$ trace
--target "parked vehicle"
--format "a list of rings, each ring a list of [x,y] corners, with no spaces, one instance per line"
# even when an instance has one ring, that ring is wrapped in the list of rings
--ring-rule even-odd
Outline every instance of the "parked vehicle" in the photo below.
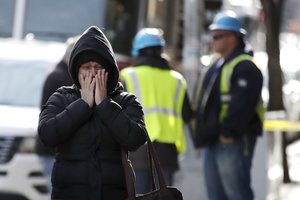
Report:
[[[11,200],[48,200],[46,183],[37,156],[34,151],[35,138],[37,134],[37,128],[40,109],[40,102],[42,89],[45,78],[55,65],[63,56],[65,49],[65,43],[20,40],[8,39],[0,39],[0,134],[0,199]]]
[[[37,1],[31,0],[2,0],[0,3],[0,37],[11,37],[21,39],[32,38],[40,40],[65,42],[67,38],[75,36],[82,33],[87,28],[92,25],[95,25],[102,28],[105,33],[109,36],[108,32],[114,32],[116,27],[121,28],[128,36],[124,42],[113,45],[114,50],[117,56],[117,62],[120,69],[121,69],[130,65],[130,45],[135,33],[135,22],[131,23],[131,29],[127,26],[114,25],[113,21],[115,17],[116,13],[114,1],[100,0],[88,0],[84,1],[80,0],[50,0],[52,1],[42,0]],[[136,18],[138,11],[134,8],[138,8],[138,0],[134,0],[135,4],[130,0],[126,0],[126,9],[130,8],[133,10],[127,12],[135,13],[133,16],[132,20]],[[118,51],[123,44],[129,45],[128,52],[122,52]],[[116,38],[125,34],[118,35],[114,36]],[[114,38],[108,38],[111,40]]]

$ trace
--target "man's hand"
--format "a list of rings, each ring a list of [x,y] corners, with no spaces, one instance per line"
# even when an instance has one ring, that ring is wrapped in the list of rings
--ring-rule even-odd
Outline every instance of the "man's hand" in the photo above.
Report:
[[[232,137],[228,137],[223,135],[219,135],[219,141],[222,143],[226,144],[233,143],[234,142],[234,138]]]
[[[95,94],[95,104],[98,105],[107,97],[107,86],[108,72],[105,71],[105,69],[100,69],[102,70],[98,70],[96,75],[95,77],[96,81]]]
[[[90,72],[83,75],[79,75],[79,82],[81,86],[80,93],[81,91],[81,98],[88,104],[90,108],[92,108],[94,103],[94,93],[96,80],[93,77],[91,72]]]

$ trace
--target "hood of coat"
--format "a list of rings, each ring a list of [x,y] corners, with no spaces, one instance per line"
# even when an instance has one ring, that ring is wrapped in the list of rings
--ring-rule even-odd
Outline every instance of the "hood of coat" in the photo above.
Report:
[[[95,26],[91,26],[82,34],[75,44],[73,48],[70,56],[69,65],[69,72],[74,82],[79,89],[80,87],[79,81],[78,79],[78,75],[80,64],[83,64],[82,60],[87,58],[86,55],[90,53],[93,56],[89,56],[90,60],[88,61],[95,61],[99,62],[100,61],[103,66],[108,72],[108,79],[107,88],[109,95],[115,90],[118,83],[119,77],[119,72],[114,53],[110,43],[104,34],[99,28]]]

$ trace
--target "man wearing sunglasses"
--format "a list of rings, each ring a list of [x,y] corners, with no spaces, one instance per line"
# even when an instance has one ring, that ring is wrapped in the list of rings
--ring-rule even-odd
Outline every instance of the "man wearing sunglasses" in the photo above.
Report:
[[[253,61],[253,52],[248,50],[245,41],[246,32],[241,26],[240,22],[234,13],[228,12],[218,14],[209,28],[211,32],[212,41],[211,42],[213,50],[221,56],[207,71],[204,77],[199,98],[197,105],[196,131],[194,139],[195,148],[203,148],[203,153],[205,181],[207,188],[207,192],[210,200],[250,200],[254,199],[254,195],[251,186],[250,174],[251,164],[257,137],[262,134],[262,126],[264,110],[261,101],[261,94],[263,78],[261,72]]]

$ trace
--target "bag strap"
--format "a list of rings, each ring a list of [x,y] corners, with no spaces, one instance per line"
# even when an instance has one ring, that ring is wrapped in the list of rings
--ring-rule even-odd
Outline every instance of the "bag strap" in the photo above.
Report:
[[[155,188],[158,189],[160,189],[167,188],[166,181],[165,181],[158,157],[152,143],[149,137],[148,132],[147,134],[147,145],[148,147],[150,166],[151,164],[150,169],[152,169],[152,167],[154,164],[153,172],[156,172],[158,178],[159,184],[159,188]],[[152,179],[155,180],[154,173],[152,173]],[[153,160],[153,165],[152,162]]]
[[[156,188],[162,190],[167,188],[167,187],[163,174],[157,155],[149,136],[147,132],[147,142],[148,152],[149,166],[151,170],[151,174],[153,182],[154,183],[155,178],[155,174],[157,175],[159,186],[159,188]],[[135,199],[136,195],[135,186],[135,178],[132,166],[127,154],[123,148],[122,153],[122,161],[125,173],[125,177],[128,195],[128,199]],[[154,190],[155,190],[155,184],[153,189]]]
[[[126,186],[128,195],[129,200],[130,198],[135,199],[135,177],[132,166],[130,160],[128,160],[128,158],[127,154],[123,148],[122,150],[122,160],[123,166],[125,173]]]

